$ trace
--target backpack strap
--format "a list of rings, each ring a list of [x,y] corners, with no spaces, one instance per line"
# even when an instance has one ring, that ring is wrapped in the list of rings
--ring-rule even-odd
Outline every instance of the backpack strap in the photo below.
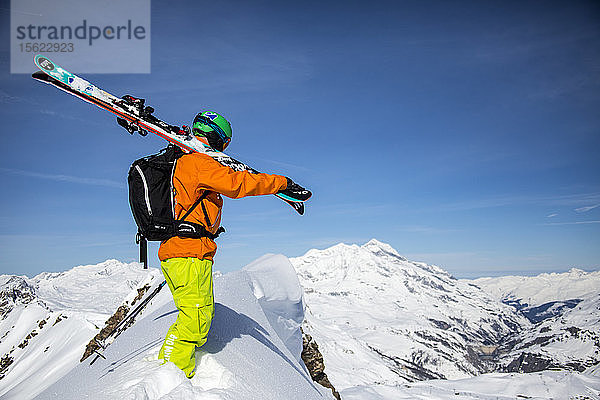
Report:
[[[199,204],[208,196],[209,192],[208,190],[205,190],[203,194],[197,199],[184,215],[181,219],[178,220],[183,221],[184,221],[198,205]],[[206,210],[203,204],[202,203],[202,208],[207,222],[210,222],[209,221]]]
[[[217,238],[221,233],[225,232],[225,229],[223,227],[219,227],[216,233],[214,234],[208,231],[207,227],[211,225],[209,217],[206,209],[202,201],[207,197],[210,192],[209,190],[204,190],[203,194],[197,199],[184,215],[181,219],[175,221],[175,227],[176,235],[185,237],[191,224],[195,233],[199,233],[201,237],[207,237],[213,240]],[[203,212],[207,225],[206,227],[199,224],[184,221],[199,204],[201,205]],[[181,228],[186,227],[182,232]],[[187,236],[190,237],[197,237],[195,236]]]

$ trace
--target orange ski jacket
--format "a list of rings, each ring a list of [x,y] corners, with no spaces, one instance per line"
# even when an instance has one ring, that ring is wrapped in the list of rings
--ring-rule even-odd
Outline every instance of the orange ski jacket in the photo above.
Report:
[[[274,194],[287,187],[287,180],[284,176],[267,174],[253,174],[246,171],[235,171],[229,167],[222,165],[206,154],[193,153],[184,155],[178,159],[173,176],[173,186],[175,193],[174,209],[176,218],[181,218],[199,197],[209,190],[208,194],[185,220],[203,225],[211,233],[216,233],[220,225],[223,202],[222,195],[232,198],[239,198],[249,196]],[[206,237],[198,238],[184,238],[176,236],[162,242],[159,249],[158,256],[161,261],[172,258],[181,257],[194,257],[200,259],[212,260],[216,252],[217,244],[211,239]],[[210,220],[206,221],[204,210]]]

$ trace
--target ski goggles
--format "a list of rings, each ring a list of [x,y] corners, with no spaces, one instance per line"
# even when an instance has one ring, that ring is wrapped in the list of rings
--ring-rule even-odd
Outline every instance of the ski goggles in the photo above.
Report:
[[[227,136],[227,134],[215,123],[207,117],[199,114],[194,118],[193,126],[197,123],[207,126],[215,132],[216,132],[223,142],[225,146],[231,141],[231,137]],[[194,128],[194,133],[203,133],[200,129]]]

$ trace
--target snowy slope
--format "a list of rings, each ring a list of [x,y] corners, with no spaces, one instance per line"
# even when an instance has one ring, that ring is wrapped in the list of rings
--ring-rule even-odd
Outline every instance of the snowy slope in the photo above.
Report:
[[[302,338],[297,334],[303,317],[302,293],[292,266],[284,256],[265,256],[248,266],[245,270],[216,277],[214,285],[216,303],[215,316],[207,344],[197,351],[198,367],[195,377],[190,380],[172,363],[161,365],[157,358],[158,351],[168,328],[176,319],[176,312],[170,293],[166,290],[161,292],[139,320],[112,343],[105,353],[107,360],[98,360],[91,367],[87,361],[78,365],[63,378],[42,393],[37,399],[155,399],[333,399],[329,391],[312,382],[300,359],[301,348],[295,343]]]
[[[523,331],[515,340],[515,345],[510,352],[502,357],[501,364],[509,371],[532,372],[550,368],[562,368],[578,371],[582,371],[600,362],[600,271],[588,272],[576,269],[563,273],[541,274],[533,277],[513,276],[494,278],[482,278],[471,281],[487,291],[497,299],[512,305],[534,322],[538,322],[532,329]]]
[[[502,363],[507,371],[524,372],[533,372],[551,368],[559,368],[577,371],[583,371],[600,363],[600,293],[588,295],[575,307],[567,310],[562,314],[549,318],[538,324],[531,330],[525,331],[520,334],[514,348],[507,354],[502,357]]]
[[[472,378],[456,380],[436,380],[400,385],[375,385],[348,389],[343,394],[343,400],[513,400],[527,399],[532,400],[600,400],[600,378],[585,374],[551,371],[545,371],[540,373],[524,374],[512,374],[491,373]]]
[[[334,386],[341,391],[342,396],[356,386],[379,384],[396,385],[411,381],[438,378],[465,378],[491,370],[494,366],[479,358],[480,345],[501,345],[505,337],[529,325],[528,321],[509,307],[492,298],[480,289],[466,282],[456,280],[439,267],[408,261],[387,244],[372,240],[362,246],[340,244],[324,250],[311,250],[302,257],[291,259],[305,290],[307,309],[305,329],[315,338],[325,359],[326,372]]]
[[[299,272],[298,277],[286,257],[266,255],[240,271],[215,277],[216,314],[207,344],[197,352],[199,368],[195,377],[189,381],[175,365],[158,363],[157,353],[167,329],[176,316],[169,290],[161,291],[134,325],[117,338],[105,352],[108,360],[78,363],[86,342],[95,334],[113,310],[136,295],[138,286],[163,281],[157,269],[143,270],[136,264],[124,264],[113,260],[94,266],[79,267],[61,274],[42,274],[34,278],[0,276],[0,344],[14,360],[2,370],[6,377],[0,380],[1,399],[48,399],[240,399],[333,399],[329,391],[313,383],[300,360],[299,327],[307,311],[305,327],[317,341],[324,355],[327,374],[346,400],[419,399],[423,400],[474,399],[484,400],[533,399],[600,399],[600,378],[597,360],[582,373],[570,371],[546,371],[535,373],[490,373],[464,379],[407,382],[430,375],[471,376],[492,367],[477,357],[477,344],[504,340],[508,330],[524,328],[522,335],[549,332],[582,337],[598,327],[598,296],[585,296],[580,304],[557,319],[533,326],[512,309],[490,298],[469,281],[457,281],[438,267],[407,261],[389,246],[374,240],[362,246],[339,245],[322,251],[310,250],[305,256],[292,260]],[[539,347],[544,348],[580,349],[569,340]]]
[[[139,263],[125,264],[112,259],[97,265],[79,266],[62,273],[43,273],[33,278],[4,275],[0,277],[0,394],[4,398],[27,398],[39,392],[78,364],[86,345],[108,318],[121,304],[132,300],[138,288],[152,282],[159,273],[155,270],[144,270]]]

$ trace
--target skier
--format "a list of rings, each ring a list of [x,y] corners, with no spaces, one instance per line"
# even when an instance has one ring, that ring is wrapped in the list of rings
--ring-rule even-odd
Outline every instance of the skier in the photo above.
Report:
[[[304,211],[303,203],[313,194],[282,175],[262,174],[233,159],[221,154],[220,163],[207,154],[199,153],[182,154],[173,152],[174,145],[193,151],[185,143],[190,132],[186,127],[179,128],[166,123],[151,115],[154,109],[146,105],[144,100],[127,95],[120,99],[60,67],[42,55],[36,55],[34,60],[40,70],[32,75],[34,79],[53,86],[117,115],[117,123],[132,134],[137,130],[143,137],[150,131],[175,144],[154,157],[154,161],[162,157],[168,159],[159,166],[149,163],[151,156],[145,158],[148,176],[154,185],[149,185],[139,163],[144,159],[137,160],[132,166],[139,174],[133,179],[131,168],[128,178],[132,211],[141,235],[146,227],[154,238],[143,236],[144,240],[163,240],[159,250],[161,267],[179,313],[176,321],[170,328],[159,353],[159,359],[173,362],[190,377],[194,376],[195,360],[195,347],[205,344],[214,312],[212,285],[212,261],[217,249],[214,239],[223,230],[220,226],[222,201],[221,194],[233,198],[257,195],[276,194],[302,215]],[[221,152],[228,146],[232,135],[231,126],[224,117],[214,112],[206,111],[197,115],[193,124],[193,134],[202,142]],[[163,185],[165,164],[170,167],[175,165],[173,173],[168,169],[169,185]],[[142,202],[135,201],[139,194],[136,190],[142,190]],[[242,170],[237,171],[225,165],[232,165]],[[159,205],[154,209],[151,203]]]
[[[161,264],[161,269],[172,293],[175,304],[179,312],[176,321],[169,329],[159,353],[159,359],[172,362],[185,372],[188,378],[193,378],[195,366],[195,348],[205,343],[214,313],[212,266],[217,247],[212,237],[188,238],[175,236],[161,243],[158,254]],[[175,215],[180,218],[201,197],[200,206],[195,208],[185,220],[203,225],[210,234],[217,235],[220,231],[221,211],[223,204],[222,195],[232,198],[239,198],[247,196],[274,194],[285,189],[302,188],[285,176],[265,174],[252,174],[246,171],[236,171],[219,163],[206,154],[190,153],[179,158],[172,178],[175,195]],[[192,132],[200,140],[219,151],[223,151],[231,141],[232,131],[230,124],[222,115],[211,111],[204,111],[196,116],[193,123]]]

